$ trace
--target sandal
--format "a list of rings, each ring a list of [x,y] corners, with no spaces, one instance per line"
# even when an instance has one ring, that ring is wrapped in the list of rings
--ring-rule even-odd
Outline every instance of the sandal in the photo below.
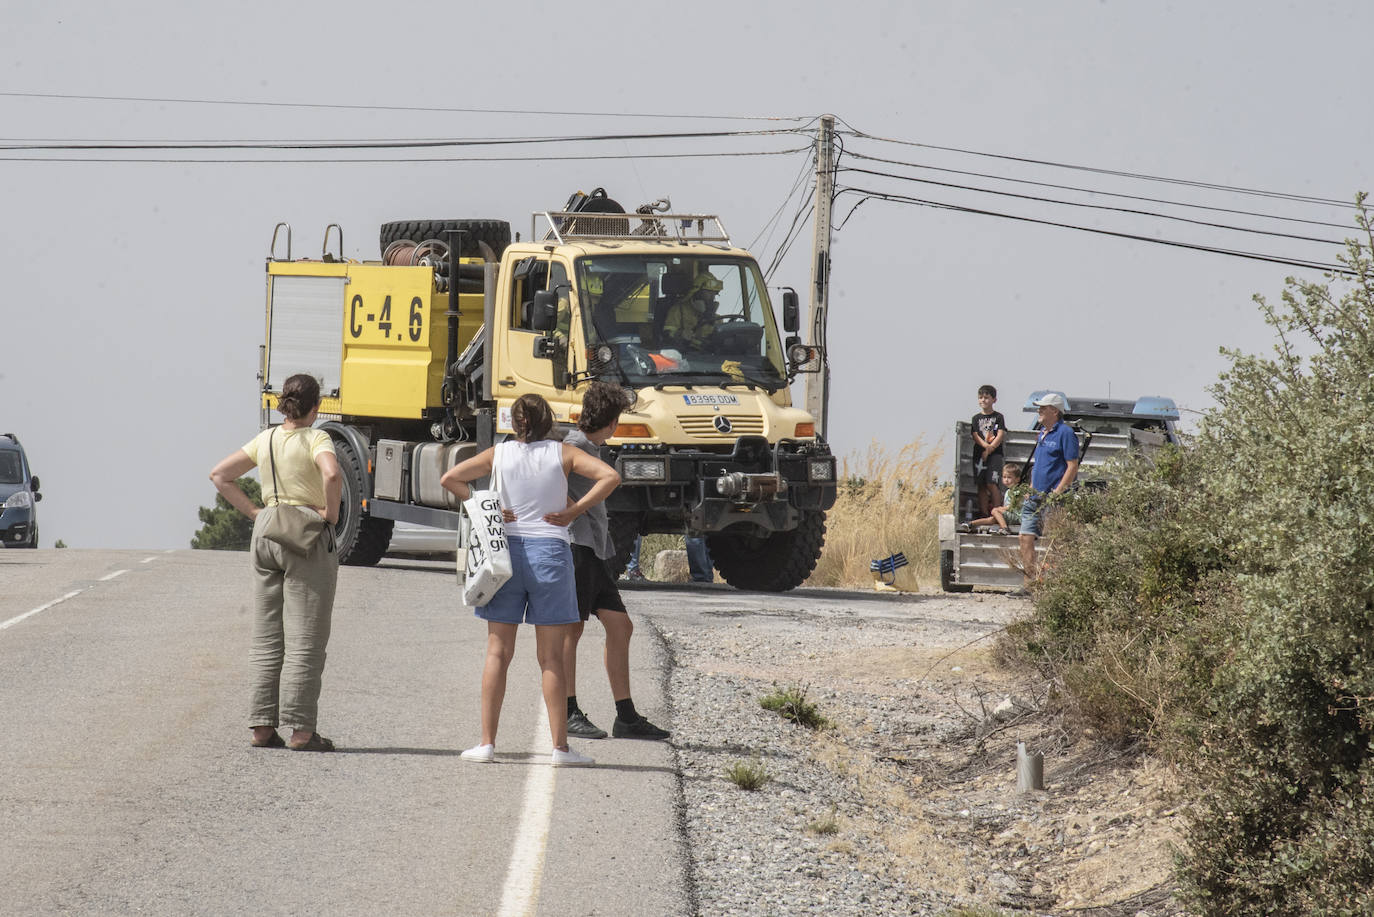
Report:
[[[308,741],[301,745],[288,745],[292,751],[331,752],[335,750],[335,746],[333,742],[316,732],[311,737]]]
[[[260,742],[254,740],[250,740],[250,746],[257,748],[284,748],[287,744],[280,734],[274,730],[266,741]]]

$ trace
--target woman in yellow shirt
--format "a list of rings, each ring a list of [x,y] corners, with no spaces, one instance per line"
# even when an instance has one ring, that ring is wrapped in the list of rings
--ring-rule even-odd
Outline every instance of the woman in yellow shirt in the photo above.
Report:
[[[313,429],[320,403],[319,381],[307,374],[295,374],[285,381],[277,407],[286,419],[279,427],[268,428],[216,465],[210,476],[220,494],[234,507],[255,521],[250,549],[254,573],[254,604],[250,722],[252,746],[309,751],[332,751],[335,745],[316,731],[319,697],[330,629],[338,566],[333,527],[339,514],[342,477],[328,433]],[[278,509],[274,502],[310,508],[326,521],[324,533],[307,555],[297,554],[261,536],[265,524]],[[236,481],[254,467],[272,468],[261,475],[264,508],[255,507]],[[293,729],[289,742],[276,731],[279,724]]]

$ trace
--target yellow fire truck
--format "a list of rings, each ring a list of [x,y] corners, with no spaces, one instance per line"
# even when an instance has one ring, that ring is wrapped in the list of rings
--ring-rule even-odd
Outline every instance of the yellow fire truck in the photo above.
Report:
[[[636,535],[657,532],[705,535],[716,568],[730,585],[778,592],[800,585],[814,568],[836,491],[835,461],[808,413],[792,406],[788,383],[819,364],[815,349],[800,341],[796,294],[783,292],[781,339],[762,272],[752,255],[734,245],[714,215],[670,213],[664,200],[629,214],[599,190],[573,196],[563,210],[534,214],[529,241],[511,241],[509,224],[498,220],[419,220],[383,224],[380,261],[361,263],[343,258],[342,230],[330,225],[320,259],[291,259],[290,226],[278,224],[267,263],[266,341],[261,354],[261,419],[267,425],[286,377],[304,371],[322,380],[321,425],[333,438],[345,481],[337,533],[343,563],[374,564],[385,554],[395,520],[456,530],[459,506],[438,480],[453,464],[513,434],[508,413],[516,397],[534,391],[548,400],[561,430],[576,425],[583,388],[593,379],[619,384],[636,394],[605,454],[624,480],[608,503],[619,569],[623,569]],[[276,257],[284,228],[285,257]]]

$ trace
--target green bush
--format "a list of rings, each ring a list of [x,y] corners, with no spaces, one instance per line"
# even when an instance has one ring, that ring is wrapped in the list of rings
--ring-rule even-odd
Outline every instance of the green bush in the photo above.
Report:
[[[773,779],[760,759],[751,762],[739,761],[732,763],[725,771],[726,778],[740,788],[749,791],[754,791],[760,789]]]
[[[222,495],[216,494],[214,507],[198,507],[198,516],[203,526],[192,536],[190,546],[194,549],[247,551],[250,545],[254,522],[227,502]],[[252,502],[258,507],[262,506],[260,483],[252,478],[242,477],[237,482]]]
[[[1227,352],[1231,364],[1212,391],[1217,403],[1187,448],[1164,454],[1154,466],[1129,466],[1106,492],[1073,500],[1063,513],[1032,618],[1016,627],[1009,647],[1058,677],[1077,708],[1121,738],[1147,737],[1169,749],[1185,769],[1192,806],[1179,868],[1186,895],[1208,915],[1349,915],[1374,913],[1374,422],[1374,242],[1361,195],[1357,217],[1363,241],[1349,243],[1341,259],[1350,273],[1318,284],[1290,279],[1277,306],[1256,298],[1277,339],[1269,357]]]
[[[775,688],[772,692],[760,698],[760,705],[765,709],[776,713],[791,722],[817,730],[827,728],[830,724],[827,718],[822,715],[816,705],[806,699],[806,689],[797,687]]]

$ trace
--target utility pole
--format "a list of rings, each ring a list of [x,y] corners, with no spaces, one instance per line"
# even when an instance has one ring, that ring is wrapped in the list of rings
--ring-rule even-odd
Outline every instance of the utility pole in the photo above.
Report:
[[[806,408],[816,421],[816,432],[821,439],[828,436],[829,369],[827,339],[828,303],[830,282],[831,215],[835,181],[834,156],[834,115],[822,115],[817,139],[811,296],[810,300],[811,344],[819,348],[821,364],[818,372],[806,376]]]

